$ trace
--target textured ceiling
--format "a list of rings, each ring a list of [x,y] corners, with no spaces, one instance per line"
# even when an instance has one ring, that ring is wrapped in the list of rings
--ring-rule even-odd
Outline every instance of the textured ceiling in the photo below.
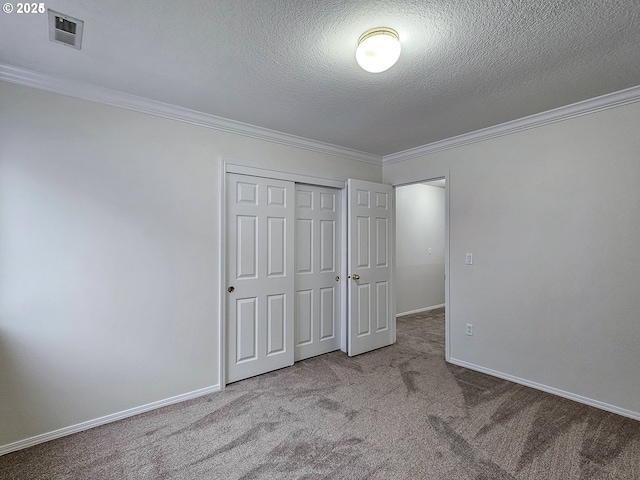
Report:
[[[46,7],[85,20],[82,51],[48,42],[47,14],[0,14],[0,62],[92,84],[287,133],[379,155],[385,155],[640,84],[640,0],[355,0],[253,0],[186,1],[164,0],[48,0]],[[381,74],[367,74],[355,64],[356,40],[366,29],[384,25],[399,31],[403,52],[396,66]]]

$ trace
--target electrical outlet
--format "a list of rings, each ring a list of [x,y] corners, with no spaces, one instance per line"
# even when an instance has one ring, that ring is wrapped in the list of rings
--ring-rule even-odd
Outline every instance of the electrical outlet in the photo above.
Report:
[[[472,265],[473,263],[473,254],[471,253],[466,253],[466,257],[465,261],[466,265]]]
[[[473,336],[473,324],[467,323],[466,326],[466,335],[471,336]]]

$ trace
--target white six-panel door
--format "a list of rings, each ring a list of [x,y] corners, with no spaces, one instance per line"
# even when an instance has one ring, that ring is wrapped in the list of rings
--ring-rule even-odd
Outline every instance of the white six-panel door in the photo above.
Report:
[[[291,365],[294,361],[340,349],[340,281],[347,281],[348,303],[347,334],[349,355],[356,355],[395,343],[395,321],[392,282],[394,237],[393,208],[393,190],[391,186],[350,179],[347,183],[348,210],[347,227],[347,250],[349,279],[335,280],[340,275],[341,241],[341,190],[273,179],[228,173],[226,177],[226,275],[228,292],[226,299],[226,384]]]
[[[294,198],[295,188],[293,182],[232,174],[227,174],[227,240],[227,292],[226,357],[227,383],[239,380],[291,365],[294,361]]]
[[[393,190],[392,186],[350,179],[347,184],[348,194],[348,240],[349,282],[348,291],[349,313],[348,354],[352,356],[395,343],[395,329],[394,294],[392,286],[394,237]]]
[[[341,190],[324,187],[301,184],[297,184],[296,188],[295,275],[295,361],[340,349],[340,290],[341,226]]]

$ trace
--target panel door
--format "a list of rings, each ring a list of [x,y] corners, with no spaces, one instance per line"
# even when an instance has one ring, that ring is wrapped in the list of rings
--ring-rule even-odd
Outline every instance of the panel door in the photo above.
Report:
[[[296,188],[296,212],[295,313],[295,361],[340,349],[340,285],[339,281],[341,250],[341,190],[310,185],[298,184]]]
[[[226,336],[227,355],[226,369],[228,383],[292,365],[294,361],[294,256],[294,183],[290,182],[235,174],[227,174],[227,313]]]
[[[394,237],[395,230],[393,212],[393,190],[392,186],[350,179],[347,184],[348,192],[348,249],[349,273],[348,300],[349,304],[348,339],[348,354],[353,356],[395,343],[395,318],[394,295],[392,282]]]

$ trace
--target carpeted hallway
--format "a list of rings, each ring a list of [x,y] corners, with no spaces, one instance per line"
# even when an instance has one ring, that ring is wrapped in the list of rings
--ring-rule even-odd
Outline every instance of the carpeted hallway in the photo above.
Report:
[[[222,392],[161,409],[0,457],[0,479],[61,479],[499,479],[640,479],[640,422],[444,363],[444,313],[442,309],[398,319],[398,344],[351,359],[339,351],[297,363],[292,367],[233,384]]]

